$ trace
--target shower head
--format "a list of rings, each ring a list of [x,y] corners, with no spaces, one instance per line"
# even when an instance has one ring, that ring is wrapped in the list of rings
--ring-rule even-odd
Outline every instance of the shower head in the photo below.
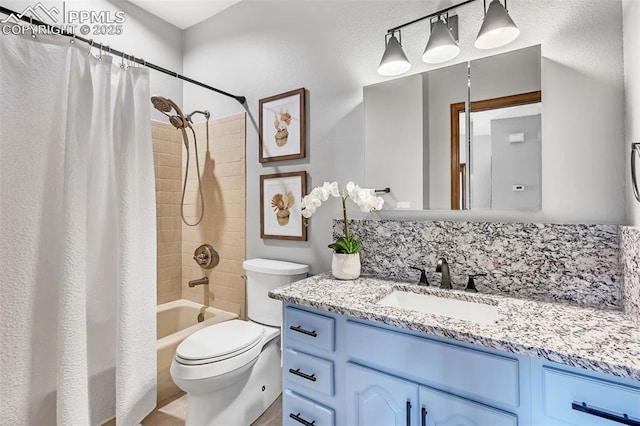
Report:
[[[155,95],[151,97],[151,101],[154,107],[158,110],[162,112],[167,113],[171,111],[173,102],[169,100],[168,99],[158,95]]]
[[[162,96],[156,95],[151,96],[151,101],[154,107],[155,108],[169,118],[171,124],[178,129],[185,129],[186,127],[190,127],[189,120],[183,113],[179,107],[171,100]],[[170,115],[170,113],[173,109],[177,115]]]

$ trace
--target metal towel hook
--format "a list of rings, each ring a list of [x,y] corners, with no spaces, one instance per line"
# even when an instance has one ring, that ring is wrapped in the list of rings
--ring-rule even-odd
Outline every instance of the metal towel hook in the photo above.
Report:
[[[631,160],[631,180],[633,192],[636,200],[640,202],[640,192],[638,188],[637,174],[636,167],[636,157],[640,156],[640,143],[632,143]]]

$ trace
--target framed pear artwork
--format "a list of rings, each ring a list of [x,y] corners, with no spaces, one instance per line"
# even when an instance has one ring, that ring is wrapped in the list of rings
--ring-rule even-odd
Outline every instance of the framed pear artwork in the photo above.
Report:
[[[259,162],[263,163],[284,160],[296,159],[305,157],[305,136],[306,132],[305,105],[305,89],[301,88],[259,100]]]

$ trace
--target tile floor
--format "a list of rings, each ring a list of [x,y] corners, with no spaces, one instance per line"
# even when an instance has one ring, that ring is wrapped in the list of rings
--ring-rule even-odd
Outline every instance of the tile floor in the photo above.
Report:
[[[185,426],[187,402],[187,394],[179,394],[175,398],[154,411],[142,422],[142,426]],[[279,396],[276,400],[261,417],[256,420],[251,426],[278,426],[282,425],[282,396]],[[242,426],[240,425],[220,425],[223,426]]]

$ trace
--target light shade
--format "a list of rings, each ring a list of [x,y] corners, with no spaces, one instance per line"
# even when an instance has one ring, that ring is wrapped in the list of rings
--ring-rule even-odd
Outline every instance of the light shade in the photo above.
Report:
[[[392,34],[388,41],[378,69],[378,73],[384,76],[393,76],[402,74],[408,71],[411,67],[411,66],[396,36]]]
[[[460,51],[459,47],[447,26],[442,20],[438,19],[434,24],[427,45],[421,59],[426,63],[434,64],[448,61],[456,57]]]
[[[509,43],[517,38],[520,32],[506,10],[502,5],[499,0],[493,0],[490,4],[474,45],[479,49],[488,49],[500,47]]]

